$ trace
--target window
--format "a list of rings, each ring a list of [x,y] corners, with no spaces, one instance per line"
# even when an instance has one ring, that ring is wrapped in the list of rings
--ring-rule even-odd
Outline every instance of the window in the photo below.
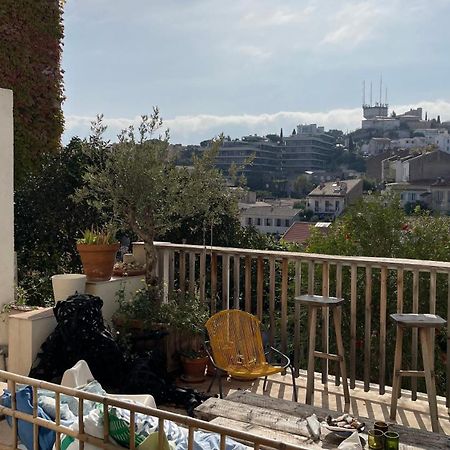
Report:
[[[329,211],[330,209],[330,203],[327,199],[325,202],[325,211]]]
[[[265,223],[266,226],[272,226],[272,219],[268,218],[266,218]]]
[[[261,218],[257,218],[256,221],[257,221],[257,225],[260,226],[261,224]]]
[[[338,211],[340,208],[340,202],[341,201],[337,200],[335,202],[335,211]]]
[[[290,226],[290,220],[289,219],[285,219],[285,226],[288,227]],[[450,202],[450,198],[449,196],[449,200]]]
[[[319,202],[317,199],[315,202],[315,210],[316,212],[319,211]]]
[[[436,191],[435,196],[437,202],[440,203],[443,201],[443,191]]]
[[[412,192],[408,194],[409,198],[409,201],[413,202],[416,201],[416,193]]]
[[[250,226],[252,225],[252,219],[253,218],[249,217],[247,219],[247,225]]]
[[[281,227],[281,219],[277,218],[279,219],[276,219],[276,225],[277,227]]]

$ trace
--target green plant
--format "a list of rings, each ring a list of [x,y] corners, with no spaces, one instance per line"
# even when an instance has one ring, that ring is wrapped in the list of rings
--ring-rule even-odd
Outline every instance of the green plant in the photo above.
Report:
[[[216,223],[222,211],[224,202],[233,205],[237,214],[237,194],[228,189],[224,176],[213,166],[221,142],[216,143],[211,150],[206,150],[200,158],[194,158],[192,169],[176,166],[175,156],[168,143],[168,135],[155,137],[155,133],[163,126],[157,107],[151,116],[143,116],[137,131],[131,126],[120,135],[118,143],[112,144],[103,140],[102,135],[106,128],[103,124],[101,115],[93,126],[93,134],[85,147],[86,154],[91,161],[83,178],[84,186],[77,190],[76,197],[78,201],[87,200],[89,204],[124,228],[131,229],[144,244],[146,259],[146,286],[155,286],[158,282],[153,270],[157,261],[157,253],[153,243],[156,238],[181,225],[185,219],[201,217],[203,221],[201,226],[204,230],[207,223],[209,228]],[[155,303],[160,303],[163,299],[157,298]]]
[[[118,241],[115,236],[116,234],[114,229],[110,227],[104,227],[102,230],[101,228],[92,226],[90,229],[86,229],[83,233],[82,237],[77,240],[77,244],[98,245],[109,245],[114,244]]]
[[[172,328],[193,336],[201,336],[204,332],[204,325],[209,317],[209,312],[207,307],[204,303],[200,301],[198,294],[192,295],[186,293],[184,296],[180,290],[172,292],[167,303],[162,303],[158,305],[154,300],[161,297],[161,289],[157,286],[147,286],[135,292],[131,298],[127,299],[123,288],[117,292],[116,297],[119,307],[115,315],[126,321],[139,320],[143,322],[144,328],[152,326],[155,324],[165,324]]]
[[[61,106],[63,99],[63,71],[60,63],[63,35],[63,2],[59,0],[40,1],[20,0],[1,0],[0,5],[0,33],[2,45],[0,47],[0,84],[2,88],[12,89],[14,93],[14,159],[15,187],[19,186],[31,172],[38,173],[41,157],[45,152],[54,153],[59,150],[64,121]]]

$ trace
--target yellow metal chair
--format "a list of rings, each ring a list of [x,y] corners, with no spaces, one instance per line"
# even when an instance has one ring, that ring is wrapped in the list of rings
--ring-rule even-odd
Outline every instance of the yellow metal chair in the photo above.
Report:
[[[221,377],[224,372],[235,378],[243,380],[250,380],[264,376],[263,390],[267,389],[267,376],[281,372],[289,367],[291,371],[294,399],[297,403],[297,395],[293,368],[288,357],[271,346],[265,352],[260,327],[261,323],[256,317],[246,312],[238,310],[224,310],[212,316],[206,323],[206,328],[208,332],[210,352],[207,345],[208,352],[215,369],[215,375],[208,389],[208,393],[217,379],[219,383],[220,398],[223,398]],[[266,356],[271,357],[275,353],[283,362],[278,365],[272,365],[267,361]]]

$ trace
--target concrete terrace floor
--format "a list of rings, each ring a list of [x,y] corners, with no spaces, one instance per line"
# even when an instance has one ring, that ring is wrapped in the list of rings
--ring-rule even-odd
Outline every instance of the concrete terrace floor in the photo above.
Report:
[[[385,395],[378,394],[378,385],[371,385],[369,391],[365,393],[363,383],[357,381],[354,389],[350,389],[351,404],[350,411],[355,416],[388,422],[393,422],[389,419],[391,396],[391,387],[387,386]],[[223,389],[224,397],[238,390],[248,390],[254,393],[286,400],[292,400],[292,387],[290,375],[283,376],[279,374],[269,377],[267,391],[263,392],[263,379],[259,379],[249,382],[223,378]],[[412,401],[410,391],[402,391],[402,397],[398,400],[397,423],[408,427],[432,431],[427,398],[426,394],[418,394],[418,401]],[[327,386],[321,383],[321,374],[316,373],[315,384],[314,406],[325,408],[333,411],[344,412],[344,402],[342,386],[335,386],[334,379],[330,378]],[[443,397],[438,397],[438,411],[441,433],[450,435],[450,416]],[[299,403],[305,403],[306,387],[306,374],[302,371],[296,380]],[[208,377],[205,382],[198,384],[187,384],[179,380],[178,385],[195,389],[205,392],[212,378]],[[167,408],[163,406],[162,409],[167,409],[184,414],[181,410],[173,408]],[[218,394],[218,386],[216,382],[213,389],[212,393]]]

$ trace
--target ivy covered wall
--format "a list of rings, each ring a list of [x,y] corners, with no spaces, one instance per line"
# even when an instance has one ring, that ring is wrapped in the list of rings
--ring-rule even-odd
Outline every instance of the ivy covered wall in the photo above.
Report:
[[[63,80],[60,62],[63,35],[62,12],[62,3],[58,0],[0,0],[0,87],[12,89],[14,93],[14,147],[15,181],[18,185],[27,174],[39,167],[40,156],[44,153],[54,152],[59,148],[61,135],[63,130],[63,117],[61,106],[63,99]]]

